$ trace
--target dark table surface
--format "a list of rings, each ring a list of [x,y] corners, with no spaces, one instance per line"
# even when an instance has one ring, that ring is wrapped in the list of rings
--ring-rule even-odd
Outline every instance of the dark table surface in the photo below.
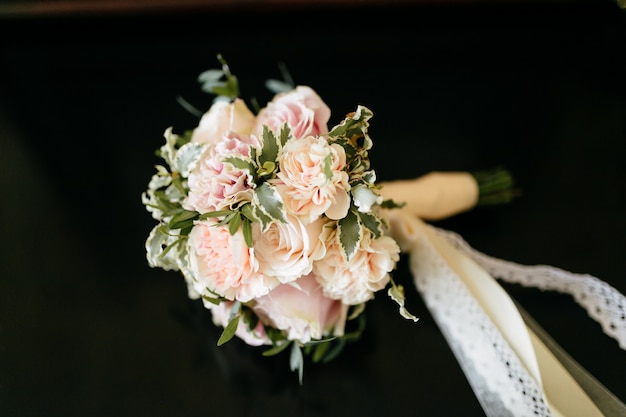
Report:
[[[91,16],[13,17],[0,20],[0,340],[0,416],[343,416],[347,415],[474,416],[484,415],[449,347],[414,288],[408,286],[409,308],[422,319],[416,324],[403,320],[387,297],[377,297],[367,310],[368,326],[363,338],[330,364],[305,364],[304,386],[299,386],[285,356],[270,358],[236,340],[216,348],[218,333],[201,305],[187,298],[184,280],[177,273],[148,268],[143,243],[154,223],[139,199],[158,161],[154,154],[166,127],[192,128],[198,120],[177,102],[179,95],[201,109],[209,106],[211,97],[200,92],[196,77],[203,70],[216,67],[216,54],[222,53],[240,79],[243,94],[268,100],[262,81],[280,76],[278,64],[284,62],[297,83],[313,86],[330,107],[335,121],[362,103],[372,110],[373,165],[380,180],[415,177],[433,170],[471,170],[503,166],[512,171],[523,194],[510,205],[471,211],[435,224],[462,234],[478,251],[523,264],[545,264],[597,276],[626,294],[626,164],[626,15],[614,2],[445,5],[335,6],[245,11],[225,10]],[[626,401],[626,354],[569,296],[502,284],[573,357],[622,400]],[[394,276],[409,283],[410,277],[403,259]]]

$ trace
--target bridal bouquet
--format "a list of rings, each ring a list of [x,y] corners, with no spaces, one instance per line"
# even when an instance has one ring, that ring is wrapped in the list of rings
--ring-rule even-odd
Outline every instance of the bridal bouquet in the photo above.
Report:
[[[200,74],[203,89],[216,97],[195,128],[178,134],[170,127],[165,130],[165,142],[156,153],[163,159],[142,196],[142,203],[157,222],[145,242],[149,266],[180,272],[186,281],[189,297],[202,300],[216,325],[224,329],[216,344],[221,345],[236,336],[252,346],[266,346],[265,355],[272,355],[291,347],[290,366],[302,379],[305,356],[316,362],[334,359],[348,341],[357,340],[364,328],[364,313],[367,303],[383,290],[397,303],[401,317],[418,321],[405,307],[404,289],[391,278],[401,253],[407,253],[413,282],[454,353],[485,412],[490,416],[591,416],[624,415],[626,406],[575,362],[507,294],[495,279],[570,294],[620,347],[626,350],[626,324],[623,311],[626,298],[611,286],[593,276],[570,273],[551,266],[524,266],[491,257],[472,249],[460,236],[426,223],[487,204],[507,203],[515,195],[510,174],[502,169],[478,173],[435,172],[413,179],[378,183],[368,155],[374,144],[368,133],[372,110],[359,105],[335,125],[329,125],[331,110],[311,87],[269,80],[268,85],[276,95],[263,107],[250,108],[240,96],[238,81],[220,55],[221,68]]]
[[[373,144],[367,130],[373,112],[360,105],[335,126],[329,128],[330,110],[313,89],[306,86],[291,87],[279,93],[255,114],[239,96],[237,80],[222,59],[222,69],[203,72],[204,87],[218,96],[193,131],[177,134],[170,127],[165,132],[165,143],[157,152],[166,164],[158,166],[141,201],[158,222],[145,241],[149,266],[180,271],[186,280],[190,298],[200,298],[211,312],[214,324],[225,327],[218,346],[236,336],[251,345],[268,345],[267,355],[277,353],[291,345],[291,367],[302,375],[303,355],[311,355],[314,361],[328,360],[334,357],[348,340],[358,337],[363,328],[362,316],[366,303],[383,289],[398,303],[401,315],[412,320],[418,320],[404,308],[403,287],[395,284],[390,274],[399,259],[400,247],[386,232],[387,225],[383,210],[399,206],[391,200],[383,198],[368,156]]]

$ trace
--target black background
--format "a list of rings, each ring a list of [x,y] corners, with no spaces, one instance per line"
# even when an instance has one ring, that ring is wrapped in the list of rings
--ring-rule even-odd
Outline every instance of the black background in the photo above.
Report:
[[[598,2],[366,6],[340,6],[172,12],[144,14],[3,18],[0,27],[0,416],[335,416],[356,415],[484,416],[450,349],[411,284],[404,258],[394,276],[408,284],[409,309],[422,319],[416,324],[400,318],[393,303],[381,295],[368,308],[368,327],[362,339],[331,364],[305,364],[304,385],[299,386],[285,356],[262,358],[260,351],[234,340],[217,349],[218,332],[199,303],[189,300],[180,274],[148,268],[143,244],[154,223],[139,199],[159,161],[154,154],[168,125],[180,130],[194,127],[197,119],[177,103],[178,96],[205,110],[212,98],[201,92],[195,77],[203,70],[217,67],[216,55],[222,52],[240,81],[243,95],[264,102],[271,97],[262,85],[265,79],[281,77],[277,65],[284,61],[297,83],[312,86],[332,109],[335,123],[361,103],[374,111],[370,132],[374,141],[372,162],[380,180],[410,178],[435,170],[472,170],[504,166],[511,170],[523,195],[508,206],[479,209],[436,223],[463,235],[470,244],[487,254],[525,264],[546,264],[599,277],[626,294],[626,223],[624,194],[626,141],[626,16],[613,2]],[[626,401],[626,353],[568,296],[505,284],[505,288],[580,363],[621,399]]]

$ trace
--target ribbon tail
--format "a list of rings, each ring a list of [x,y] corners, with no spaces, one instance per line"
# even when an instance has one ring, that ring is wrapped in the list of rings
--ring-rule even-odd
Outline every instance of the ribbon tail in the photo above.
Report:
[[[591,384],[592,378],[578,367],[574,367],[561,350],[555,349],[553,342],[514,302],[492,276],[468,255],[447,241],[440,231],[401,209],[390,221],[390,230],[405,252],[409,252],[409,262],[416,286],[452,350],[484,410],[488,416],[549,416],[586,417],[610,415],[610,407],[620,407],[619,401],[603,401],[599,395],[606,397],[608,392],[598,384]],[[599,407],[597,401],[611,405]],[[592,395],[581,384],[591,388]]]
[[[598,408],[605,416],[626,416],[626,405],[577,362],[552,339],[552,338],[521,306],[517,305],[519,311],[528,327],[554,356],[576,381]]]

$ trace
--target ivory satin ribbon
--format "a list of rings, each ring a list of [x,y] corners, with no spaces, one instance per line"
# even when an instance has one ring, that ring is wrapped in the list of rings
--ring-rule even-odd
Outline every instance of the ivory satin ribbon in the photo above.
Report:
[[[595,417],[626,415],[626,406],[594,379],[563,352],[509,296],[493,277],[467,254],[455,247],[434,227],[421,220],[443,218],[473,208],[477,199],[477,187],[468,183],[467,173],[434,173],[416,180],[388,183],[383,184],[383,196],[399,202],[409,200],[403,209],[389,210],[390,233],[408,255],[415,284],[458,360],[485,412],[489,417],[516,416]],[[601,393],[591,398],[587,392]],[[585,390],[578,381],[586,382]]]

